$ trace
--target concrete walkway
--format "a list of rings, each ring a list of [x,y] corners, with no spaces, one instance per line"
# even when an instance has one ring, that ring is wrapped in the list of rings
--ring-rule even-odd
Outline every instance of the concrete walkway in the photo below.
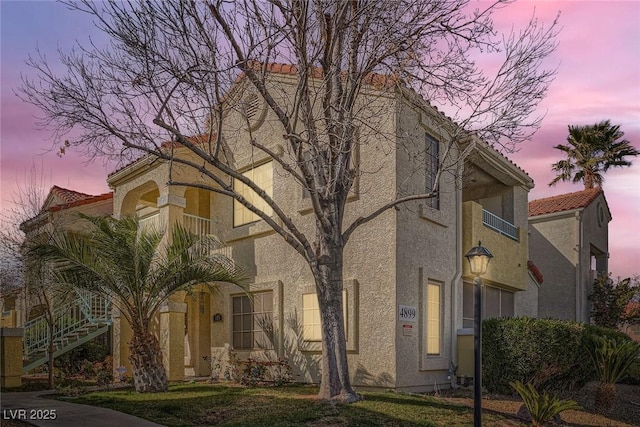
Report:
[[[38,391],[36,392],[17,392],[1,393],[0,398],[0,426],[6,420],[16,420],[25,421],[35,426],[54,426],[67,427],[80,426],[103,427],[162,427],[162,425],[136,417],[109,409],[40,397],[53,391]],[[55,419],[51,420],[38,419],[48,416],[52,418],[55,413]]]

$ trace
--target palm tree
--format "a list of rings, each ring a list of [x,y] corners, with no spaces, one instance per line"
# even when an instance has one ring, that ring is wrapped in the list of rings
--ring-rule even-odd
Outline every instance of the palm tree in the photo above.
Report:
[[[631,162],[624,159],[628,156],[637,156],[640,152],[630,144],[628,140],[622,139],[624,135],[619,125],[611,125],[609,119],[593,125],[577,126],[569,126],[568,144],[553,147],[565,153],[568,158],[552,164],[552,170],[557,171],[557,176],[548,184],[552,186],[561,181],[583,182],[586,189],[601,187],[604,180],[603,174],[611,167],[631,166]]]
[[[176,291],[185,290],[197,284],[215,286],[215,282],[227,282],[242,286],[245,280],[239,269],[227,258],[220,255],[212,255],[212,249],[219,247],[220,242],[212,237],[200,238],[179,225],[174,226],[165,243],[163,231],[142,228],[136,218],[115,219],[110,217],[93,217],[82,215],[92,225],[88,233],[67,232],[51,235],[46,242],[37,243],[30,249],[30,253],[50,262],[59,282],[71,289],[88,290],[110,298],[115,306],[131,325],[133,336],[129,344],[135,388],[139,392],[158,392],[167,390],[168,382],[158,338],[151,331],[152,320],[160,308]]]

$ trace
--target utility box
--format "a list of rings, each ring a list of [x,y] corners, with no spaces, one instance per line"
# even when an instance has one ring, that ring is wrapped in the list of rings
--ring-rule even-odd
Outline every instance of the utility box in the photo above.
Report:
[[[0,386],[8,388],[17,387],[21,386],[21,379],[23,372],[23,362],[22,358],[23,352],[23,342],[24,328],[0,328]]]

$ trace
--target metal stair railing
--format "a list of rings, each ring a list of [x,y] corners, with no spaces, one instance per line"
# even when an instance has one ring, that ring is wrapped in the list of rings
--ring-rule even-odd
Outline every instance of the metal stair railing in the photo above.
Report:
[[[24,332],[23,357],[25,361],[32,360],[34,356],[45,353],[49,350],[49,342],[53,340],[54,356],[59,355],[77,346],[79,340],[86,342],[83,338],[90,334],[94,334],[96,329],[104,333],[111,322],[111,306],[110,301],[103,297],[87,291],[77,292],[74,300],[54,310],[53,316],[54,320],[53,336],[49,338],[49,326],[44,315],[23,324]],[[29,363],[25,368],[34,369],[34,363]]]
[[[111,300],[100,295],[86,290],[75,291],[82,305],[82,310],[85,316],[92,322],[111,323]]]

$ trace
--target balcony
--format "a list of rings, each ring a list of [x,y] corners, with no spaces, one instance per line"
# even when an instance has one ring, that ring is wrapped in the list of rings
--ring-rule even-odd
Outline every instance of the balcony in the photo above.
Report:
[[[483,209],[482,212],[482,220],[484,225],[492,229],[497,232],[517,241],[518,239],[518,228],[512,224],[497,216],[488,211]]]
[[[481,241],[483,246],[487,247],[494,256],[487,273],[483,278],[489,283],[506,286],[515,289],[526,289],[527,259],[527,233],[520,233],[520,228],[483,209],[482,205],[473,201],[463,202],[463,248],[465,252]],[[463,262],[464,274],[467,278],[471,278],[468,263]]]
[[[211,219],[189,214],[182,214],[182,224],[186,229],[200,237],[208,235],[215,234],[213,222]],[[162,230],[164,227],[159,212],[146,216],[140,219],[140,224],[142,229],[147,229],[148,227],[152,227],[157,230]],[[232,251],[231,247],[226,246],[213,250],[211,254],[222,255],[230,259],[232,258]]]

